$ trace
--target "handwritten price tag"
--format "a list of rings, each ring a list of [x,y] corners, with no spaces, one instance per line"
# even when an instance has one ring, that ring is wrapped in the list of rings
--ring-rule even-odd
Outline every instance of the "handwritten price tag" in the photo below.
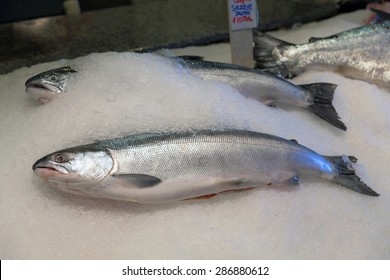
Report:
[[[233,30],[239,30],[253,28],[257,27],[258,20],[257,17],[258,16],[257,9],[256,0],[230,0],[229,13],[229,18],[232,31]]]

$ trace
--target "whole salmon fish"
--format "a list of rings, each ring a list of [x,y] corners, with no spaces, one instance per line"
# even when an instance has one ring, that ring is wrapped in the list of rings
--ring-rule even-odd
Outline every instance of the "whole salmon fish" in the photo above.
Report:
[[[283,185],[297,185],[301,176],[313,176],[339,184],[366,195],[379,196],[356,175],[351,162],[356,162],[356,158],[344,156],[329,157],[320,155],[294,141],[262,133],[237,130],[216,131],[205,130],[196,132],[175,132],[139,134],[66,149],[50,154],[38,160],[33,166],[34,172],[55,187],[63,191],[75,194],[144,203],[165,203],[208,195],[230,190],[237,190],[260,186]]]

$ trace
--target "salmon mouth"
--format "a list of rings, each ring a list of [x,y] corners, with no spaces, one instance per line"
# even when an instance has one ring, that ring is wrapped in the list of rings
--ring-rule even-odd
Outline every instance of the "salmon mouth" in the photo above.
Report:
[[[27,90],[29,88],[36,88],[48,90],[43,84],[39,83],[30,83],[26,85]]]
[[[56,92],[49,88],[45,85],[41,83],[37,83],[31,82],[30,83],[26,83],[26,87],[25,91],[35,99],[42,103],[46,103],[52,100],[53,99]]]
[[[67,175],[67,171],[65,168],[56,166],[51,164],[51,163],[46,161],[45,159],[41,159],[34,163],[32,167],[33,171],[39,176],[44,178],[53,177],[60,177],[66,175]]]
[[[26,92],[28,92],[35,89],[36,90],[42,90],[46,91],[53,92],[52,90],[47,87],[44,83],[38,82],[26,82],[25,86],[26,88]]]
[[[34,169],[34,173],[40,177],[45,178],[43,179],[48,179],[48,178],[56,176],[60,176],[64,175],[64,174],[55,169],[51,167],[38,167]]]

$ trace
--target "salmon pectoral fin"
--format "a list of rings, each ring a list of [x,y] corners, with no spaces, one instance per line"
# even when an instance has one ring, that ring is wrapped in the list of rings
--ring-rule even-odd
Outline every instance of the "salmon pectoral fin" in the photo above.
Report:
[[[150,175],[140,174],[121,174],[119,175],[113,175],[113,177],[120,181],[122,181],[121,182],[123,186],[134,187],[134,186],[142,188],[148,187],[152,187],[162,182],[162,180],[161,179]]]

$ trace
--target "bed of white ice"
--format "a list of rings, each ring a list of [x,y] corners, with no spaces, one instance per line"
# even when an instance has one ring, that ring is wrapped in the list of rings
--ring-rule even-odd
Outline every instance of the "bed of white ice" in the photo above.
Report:
[[[212,82],[205,82],[176,68],[164,58],[150,55],[108,53],[95,54],[69,61],[58,61],[20,69],[0,77],[0,259],[258,259],[390,259],[390,174],[389,170],[390,150],[390,92],[361,81],[351,80],[330,72],[308,72],[296,78],[293,82],[306,83],[321,81],[339,84],[335,96],[334,105],[348,128],[346,133],[332,127],[313,115],[302,110],[269,108],[255,101],[247,99],[227,86]],[[288,189],[260,188],[245,192],[221,194],[212,199],[186,201],[162,205],[141,205],[133,203],[87,198],[66,194],[49,187],[33,174],[31,167],[35,160],[55,150],[113,136],[147,131],[231,127],[260,131],[294,139],[320,153],[332,155],[351,154],[358,157],[357,172],[365,182],[382,195],[378,197],[365,196],[331,183],[303,177],[299,187]],[[37,73],[64,65],[71,65],[80,72],[69,84],[69,92],[48,104],[40,105],[24,93],[24,80]],[[292,42],[305,42],[309,36],[327,35],[359,25],[367,12],[358,12],[289,30],[274,32],[273,35]],[[230,62],[230,53],[228,43],[205,47],[176,50],[177,54],[200,54],[211,60]]]

